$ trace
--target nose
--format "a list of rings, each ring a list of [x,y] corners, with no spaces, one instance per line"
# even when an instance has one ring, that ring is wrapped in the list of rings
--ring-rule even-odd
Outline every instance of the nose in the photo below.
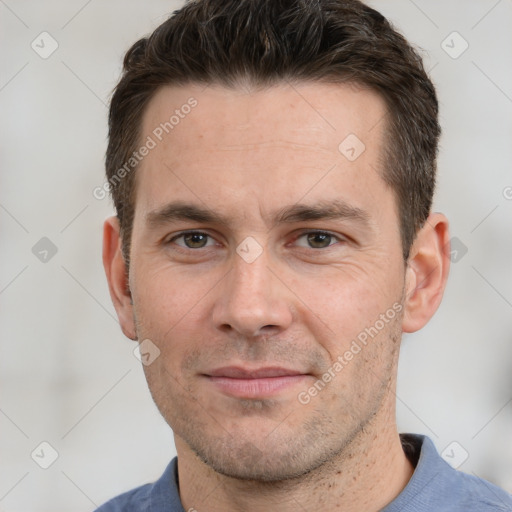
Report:
[[[291,325],[293,317],[291,306],[291,293],[277,276],[277,271],[269,267],[269,260],[266,249],[255,261],[249,263],[237,254],[234,254],[232,268],[217,288],[217,296],[213,311],[213,320],[216,327],[224,332],[235,332],[249,339],[263,335],[275,335],[285,330]]]

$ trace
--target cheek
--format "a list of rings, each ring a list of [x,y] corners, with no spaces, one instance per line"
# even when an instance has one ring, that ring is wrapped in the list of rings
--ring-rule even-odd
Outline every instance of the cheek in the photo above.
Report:
[[[166,262],[162,264],[147,266],[134,271],[133,280],[135,284],[133,291],[134,301],[141,320],[144,320],[144,325],[158,330],[164,329],[164,331],[178,327],[184,319],[194,315],[194,310],[198,308],[202,298],[209,289],[214,285],[215,281],[204,274],[200,279],[195,277],[190,272],[186,273],[178,268]]]
[[[373,326],[381,314],[385,314],[396,302],[400,302],[402,277],[397,266],[386,268],[382,265],[375,264],[361,265],[347,263],[330,269],[325,273],[325,269],[313,276],[301,276],[294,279],[291,286],[299,300],[299,318],[304,322],[308,322],[310,331],[314,333],[318,341],[329,346],[324,347],[332,354],[337,356],[341,350],[367,328]]]
[[[205,284],[181,277],[179,272],[170,268],[162,268],[149,272],[139,272],[137,279],[138,284],[132,292],[136,327],[139,341],[149,339],[159,348],[161,356],[157,362],[165,365],[165,369],[175,374],[176,369],[191,343],[198,325],[204,325],[204,319],[200,317],[202,309],[202,300],[206,292],[202,289]],[[158,378],[154,372],[152,378]]]

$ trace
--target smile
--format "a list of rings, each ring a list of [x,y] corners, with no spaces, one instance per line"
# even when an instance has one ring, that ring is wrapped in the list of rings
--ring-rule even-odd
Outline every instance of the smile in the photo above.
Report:
[[[292,387],[302,383],[309,375],[296,370],[280,368],[263,368],[252,370],[247,370],[237,367],[227,367],[212,371],[204,376],[220,391],[225,394],[240,398],[261,398],[274,396]]]

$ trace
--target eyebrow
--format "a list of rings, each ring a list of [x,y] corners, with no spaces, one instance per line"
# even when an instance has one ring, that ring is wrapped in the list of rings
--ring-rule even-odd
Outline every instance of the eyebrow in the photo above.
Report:
[[[352,206],[341,200],[323,201],[313,205],[301,204],[288,205],[280,209],[272,215],[271,222],[273,226],[280,224],[304,222],[316,220],[340,220],[349,219],[368,227],[370,223],[370,217],[367,212],[357,207]],[[199,223],[217,224],[226,226],[230,225],[230,218],[222,214],[201,206],[180,201],[173,201],[158,209],[150,212],[146,216],[146,224],[151,228],[157,228],[176,221],[191,221]]]

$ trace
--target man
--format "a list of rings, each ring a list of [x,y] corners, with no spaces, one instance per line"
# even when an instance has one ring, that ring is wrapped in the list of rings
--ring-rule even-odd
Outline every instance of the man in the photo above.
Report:
[[[431,213],[439,132],[437,97],[418,55],[378,12],[354,0],[198,0],[189,2],[146,39],[139,40],[125,56],[123,74],[111,102],[106,168],[117,215],[105,221],[103,258],[111,294],[124,334],[140,344],[146,378],[155,403],[174,432],[177,455],[159,480],[129,492],[100,507],[99,511],[312,511],[337,509],[347,511],[477,511],[512,510],[512,497],[490,483],[453,470],[440,457],[428,437],[398,433],[395,418],[396,373],[402,332],[415,332],[428,322],[440,303],[448,275],[448,221],[442,214]]]

